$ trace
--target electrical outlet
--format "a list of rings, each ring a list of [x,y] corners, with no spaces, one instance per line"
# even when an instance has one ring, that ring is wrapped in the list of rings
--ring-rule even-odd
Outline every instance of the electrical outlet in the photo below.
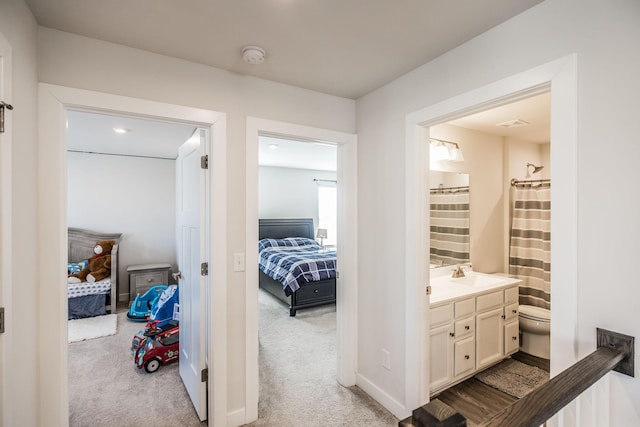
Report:
[[[386,368],[387,370],[391,370],[390,363],[390,355],[389,351],[383,348],[382,351],[382,367]]]

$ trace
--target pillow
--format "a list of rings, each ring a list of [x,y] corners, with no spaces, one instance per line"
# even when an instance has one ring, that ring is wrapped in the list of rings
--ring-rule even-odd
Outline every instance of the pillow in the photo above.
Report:
[[[272,247],[291,247],[314,246],[320,246],[319,243],[314,240],[309,238],[297,237],[288,237],[290,238],[276,239],[261,239],[259,242],[259,252],[265,249]]]
[[[69,263],[68,264],[68,275],[74,274],[78,273],[86,268],[88,268],[89,262],[88,260],[84,260],[74,263],[73,262]]]

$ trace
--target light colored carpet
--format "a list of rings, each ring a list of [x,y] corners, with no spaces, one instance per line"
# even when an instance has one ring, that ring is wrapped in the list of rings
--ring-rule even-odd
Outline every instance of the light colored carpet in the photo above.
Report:
[[[292,319],[286,306],[261,290],[260,295],[259,332],[260,394],[259,419],[249,426],[305,427],[348,426],[389,427],[399,425],[396,418],[357,387],[342,388],[336,380],[336,314],[334,305],[301,310]],[[179,376],[177,363],[163,366],[152,375],[136,368],[130,351],[131,337],[145,324],[128,321],[125,311],[118,313],[118,331],[116,335],[69,344],[69,377],[70,427],[132,426],[177,427],[206,426],[199,422]]]
[[[538,387],[547,382],[549,378],[549,374],[545,371],[539,368],[522,363],[513,359],[505,359],[505,360],[475,376],[478,380],[488,385],[517,398],[521,398]]]
[[[117,330],[117,314],[108,314],[105,315],[87,318],[68,320],[68,341],[69,343],[92,339],[116,334]]]
[[[259,348],[260,386],[259,419],[249,426],[307,427],[344,426],[376,426],[387,427],[397,426],[399,420],[357,387],[343,388],[337,381],[336,330],[336,318],[335,305],[331,305],[299,310],[296,317],[289,317],[287,306],[260,289],[259,298]]]
[[[144,323],[131,322],[126,317],[126,310],[117,313],[118,331],[116,335],[69,344],[68,376],[69,382],[69,415],[71,427],[95,427],[108,426],[129,427],[150,426],[159,427],[206,426],[200,423],[182,382],[179,377],[178,364],[174,363],[163,366],[155,373],[149,374],[135,366],[130,348],[133,334],[144,327]]]

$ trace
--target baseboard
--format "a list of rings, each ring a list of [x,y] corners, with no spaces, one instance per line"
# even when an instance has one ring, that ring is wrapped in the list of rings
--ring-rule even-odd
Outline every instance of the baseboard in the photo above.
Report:
[[[399,402],[392,397],[372,382],[360,374],[357,374],[356,385],[364,391],[389,411],[397,418],[401,420],[405,418],[411,414],[411,410],[407,410],[404,405]]]
[[[236,410],[227,414],[227,427],[238,427],[246,424],[245,417],[245,408],[240,409]]]

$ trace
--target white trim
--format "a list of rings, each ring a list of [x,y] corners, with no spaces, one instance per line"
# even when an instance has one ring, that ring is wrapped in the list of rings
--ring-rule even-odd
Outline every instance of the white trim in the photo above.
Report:
[[[5,307],[5,333],[0,335],[0,376],[3,380],[0,386],[0,425],[11,425],[12,416],[11,387],[16,385],[9,380],[10,376],[8,369],[9,352],[12,348],[10,344],[13,340],[12,309],[12,218],[12,115],[5,110],[5,132],[0,135],[0,306]],[[12,104],[12,48],[7,39],[0,32],[0,100]]]
[[[40,386],[41,417],[53,425],[68,426],[67,337],[67,302],[63,287],[51,286],[51,282],[63,283],[66,275],[64,268],[67,238],[66,191],[66,112],[70,109],[86,109],[94,111],[124,113],[132,116],[167,119],[179,122],[208,127],[213,139],[212,143],[213,157],[211,164],[211,208],[212,219],[210,240],[217,245],[211,261],[213,290],[209,306],[216,315],[210,326],[209,353],[212,357],[211,375],[216,380],[209,383],[213,389],[209,394],[209,413],[213,415],[208,424],[215,426],[226,425],[227,392],[226,351],[226,162],[225,154],[226,136],[226,115],[218,112],[66,87],[39,83],[39,138],[38,151],[39,167],[38,216],[39,238],[38,253],[40,261],[39,294],[40,328],[48,332],[40,337],[40,342],[47,351],[40,354],[39,369],[41,377]]]
[[[406,411],[406,408],[399,402],[380,388],[374,383],[359,373],[357,375],[357,386],[388,410],[395,416],[401,420],[407,417],[403,415]]]
[[[340,277],[337,282],[337,330],[338,380],[344,387],[356,384],[357,337],[357,226],[357,136],[352,134],[252,117],[247,117],[246,133],[246,254],[249,266],[254,261],[257,265],[258,217],[258,137],[260,133],[297,137],[303,140],[332,142],[338,145],[337,161],[338,213],[338,261]],[[246,368],[245,423],[250,423],[258,418],[259,381],[258,366],[258,268],[246,268]]]
[[[484,110],[551,89],[551,173],[554,180],[552,224],[553,243],[552,262],[554,266],[553,283],[562,283],[561,287],[553,289],[555,306],[563,310],[552,310],[551,359],[552,375],[577,361],[578,357],[575,347],[577,326],[577,82],[577,56],[573,54],[501,80],[406,115],[406,138],[405,142],[407,167],[406,183],[407,237],[411,237],[411,230],[421,230],[423,219],[427,217],[425,195],[428,188],[428,175],[424,173],[426,161],[416,163],[413,159],[419,158],[426,159],[421,143],[428,134],[426,127]],[[419,297],[424,291],[424,278],[428,278],[427,258],[421,254],[429,245],[428,240],[420,241],[414,238],[407,238],[406,251],[406,334],[406,364],[405,391],[407,412],[429,400],[428,383],[429,344],[427,339],[429,328],[427,298]]]

